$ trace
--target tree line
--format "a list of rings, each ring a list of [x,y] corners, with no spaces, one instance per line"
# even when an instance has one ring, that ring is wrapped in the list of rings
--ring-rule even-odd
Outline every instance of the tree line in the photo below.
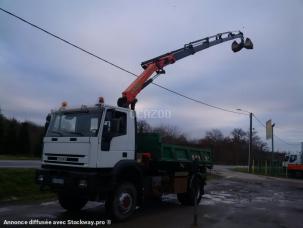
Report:
[[[137,125],[138,129],[138,132],[153,132],[158,133],[162,136],[162,140],[167,143],[182,145],[201,148],[211,148],[214,156],[213,158],[215,163],[220,164],[232,164],[243,165],[247,164],[248,158],[249,133],[239,128],[236,128],[231,131],[230,135],[226,136],[218,129],[213,129],[206,132],[205,136],[198,139],[189,139],[179,128],[172,126],[164,125],[153,127],[143,120],[139,120]],[[9,119],[2,114],[0,109],[0,154],[30,156],[41,156],[43,145],[44,127],[28,121],[21,122],[13,118]],[[256,131],[253,131],[252,139],[252,157],[256,160],[271,160],[271,153],[266,143],[261,140]],[[275,159],[283,159],[284,155],[283,153],[274,153]]]
[[[40,126],[28,121],[20,122],[13,118],[9,119],[3,115],[0,110],[0,154],[4,155],[18,155],[36,157],[41,155],[42,149],[42,143],[44,131],[44,127]]]

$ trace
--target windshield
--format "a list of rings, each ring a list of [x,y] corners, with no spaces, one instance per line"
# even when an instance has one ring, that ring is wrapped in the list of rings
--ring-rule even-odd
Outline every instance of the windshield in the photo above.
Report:
[[[284,161],[288,161],[289,160],[289,156],[287,154],[284,159]]]
[[[297,155],[291,155],[290,158],[290,162],[293,162],[297,160]]]
[[[57,113],[52,115],[51,121],[47,132],[46,137],[71,137],[69,136],[86,137],[97,136],[99,128],[101,117],[102,112],[75,112],[67,113],[61,112],[63,113]]]

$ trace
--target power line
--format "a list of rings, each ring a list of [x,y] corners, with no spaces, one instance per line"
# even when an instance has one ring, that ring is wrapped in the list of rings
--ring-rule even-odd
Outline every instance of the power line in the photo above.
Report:
[[[131,75],[135,77],[138,77],[138,75],[110,61],[95,54],[90,51],[86,50],[83,48],[63,38],[58,36],[51,32],[47,31],[47,30],[28,21],[2,8],[0,8],[2,11],[14,17],[31,26],[67,44],[79,50],[84,52],[89,55],[94,57],[114,67]],[[161,85],[153,82],[152,84],[158,87],[176,95],[192,101],[197,103],[203,105],[216,109],[227,112],[242,115],[247,115],[247,114],[231,110],[217,106],[209,104],[200,100],[190,97],[181,93],[168,88]]]
[[[2,8],[0,8],[0,10],[30,25],[43,32],[55,38],[60,40],[65,43],[74,47],[96,58],[113,66],[123,71],[133,75],[136,76],[138,76],[137,75],[107,60],[98,56],[95,54],[82,48],[81,47],[70,42],[65,39],[58,36],[53,33],[50,32],[24,19]]]
[[[243,115],[247,115],[245,116],[249,115],[244,113],[233,111],[234,110],[230,110],[216,106],[212,105],[209,104],[204,102],[197,99],[192,98],[188,96],[182,94],[173,90],[169,89],[166,87],[160,85],[156,83],[152,83],[155,85],[161,88],[177,95],[184,98],[195,102],[209,107],[217,109],[222,111],[238,114]]]
[[[290,146],[298,146],[302,144],[299,143],[291,143],[284,140],[275,134],[274,135],[275,137],[282,142]]]
[[[261,121],[257,118],[255,114],[253,114],[254,118],[258,121],[256,122],[260,122],[258,123],[260,124],[264,127],[266,128],[266,125]]]

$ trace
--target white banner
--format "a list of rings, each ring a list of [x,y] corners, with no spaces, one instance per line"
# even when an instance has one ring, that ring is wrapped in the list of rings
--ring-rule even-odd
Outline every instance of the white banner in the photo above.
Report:
[[[267,140],[272,138],[272,124],[271,120],[268,120],[266,123],[266,138]]]

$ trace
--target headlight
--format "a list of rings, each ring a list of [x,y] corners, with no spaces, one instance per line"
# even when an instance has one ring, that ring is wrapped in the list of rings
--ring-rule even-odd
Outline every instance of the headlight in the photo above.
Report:
[[[44,181],[44,179],[43,175],[39,175],[37,178],[37,181],[42,182]]]
[[[87,186],[87,180],[80,180],[79,183],[79,187],[82,188],[86,188]]]

